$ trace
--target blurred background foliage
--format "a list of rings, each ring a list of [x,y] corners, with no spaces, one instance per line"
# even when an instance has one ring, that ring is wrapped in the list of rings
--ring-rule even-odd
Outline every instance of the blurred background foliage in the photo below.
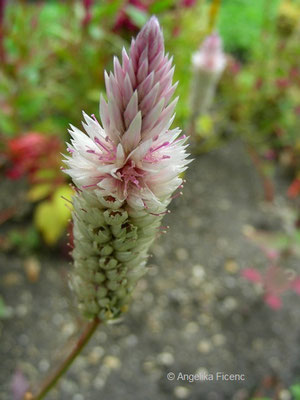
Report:
[[[246,143],[257,167],[266,179],[270,179],[279,164],[287,171],[290,185],[288,196],[297,198],[300,192],[300,148],[299,129],[300,107],[300,49],[299,40],[300,0],[212,0],[90,0],[50,1],[0,0],[0,133],[1,137],[0,154],[1,173],[5,179],[25,182],[26,188],[22,201],[30,204],[29,211],[25,212],[28,234],[21,233],[21,237],[29,237],[20,244],[34,251],[42,240],[52,247],[63,237],[70,217],[70,210],[66,207],[64,198],[70,198],[72,192],[67,179],[61,171],[61,154],[64,150],[64,141],[68,139],[68,124],[81,125],[81,110],[98,115],[99,94],[104,91],[104,71],[112,68],[113,55],[121,55],[122,47],[128,48],[131,39],[152,14],[158,15],[164,30],[167,50],[174,55],[175,79],[181,81],[176,93],[181,97],[177,108],[176,125],[187,127],[190,111],[189,102],[191,83],[191,56],[200,46],[205,36],[217,29],[221,36],[227,56],[227,68],[220,82],[214,104],[209,113],[200,116],[195,132],[186,132],[193,135],[194,149],[196,153],[209,151],[230,139],[238,137]],[[13,227],[1,244],[8,249],[19,247],[19,228]],[[13,217],[18,206],[1,210],[0,224]]]

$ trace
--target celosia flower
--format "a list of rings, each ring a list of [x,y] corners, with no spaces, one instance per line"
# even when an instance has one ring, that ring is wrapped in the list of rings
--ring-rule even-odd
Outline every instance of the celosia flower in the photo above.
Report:
[[[217,84],[226,65],[226,58],[222,48],[222,41],[220,37],[217,33],[214,33],[205,39],[199,50],[192,55],[193,77],[191,89],[191,100],[192,122],[194,122],[197,117],[205,113],[211,105]]]
[[[155,238],[162,216],[165,212],[174,191],[183,183],[179,176],[186,168],[188,162],[184,144],[186,140],[185,136],[179,137],[180,129],[170,129],[177,100],[169,102],[177,86],[172,84],[173,71],[172,59],[165,55],[163,36],[157,19],[153,16],[132,42],[129,55],[123,48],[122,65],[116,57],[114,61],[114,73],[105,74],[107,102],[101,96],[100,105],[101,126],[95,117],[91,118],[85,114],[83,126],[87,134],[72,126],[70,133],[73,138],[68,146],[70,156],[66,156],[65,162],[69,168],[64,171],[71,176],[78,192],[74,198],[74,245],[73,256],[75,263],[72,285],[79,298],[80,306],[86,316],[92,317],[97,315],[104,320],[119,315],[138,277],[145,272],[145,266],[149,247]]]

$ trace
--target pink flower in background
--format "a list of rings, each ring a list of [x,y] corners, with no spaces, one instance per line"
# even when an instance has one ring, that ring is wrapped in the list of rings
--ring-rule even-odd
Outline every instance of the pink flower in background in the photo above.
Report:
[[[68,168],[64,171],[70,175],[78,188],[87,190],[100,189],[103,196],[110,196],[119,201],[127,201],[132,208],[158,210],[165,207],[174,191],[181,185],[182,179],[177,176],[185,170],[188,163],[184,136],[179,137],[180,129],[169,130],[174,118],[174,109],[178,99],[169,102],[178,84],[172,85],[173,72],[172,59],[165,55],[162,33],[157,19],[153,16],[132,42],[129,54],[123,48],[121,65],[117,58],[114,59],[114,73],[105,74],[107,102],[101,96],[100,105],[101,126],[96,119],[84,114],[85,121],[83,126],[87,134],[72,126],[69,132],[73,138],[68,146],[70,156],[66,156],[65,162]]]
[[[264,291],[264,300],[271,308],[276,310],[281,308],[282,304],[281,295],[288,290],[294,290],[300,296],[300,277],[292,277],[290,273],[282,268],[276,265],[270,265],[263,274],[254,268],[247,268],[241,271],[241,275],[249,281],[256,284],[262,284]]]
[[[124,6],[119,12],[113,29],[114,33],[124,29],[129,31],[130,32],[134,32],[139,30],[139,28],[132,20],[130,16],[126,11],[126,6],[130,6],[134,7],[139,10],[142,11],[146,12],[148,9],[148,4],[145,4],[143,1],[139,0],[127,0]]]
[[[201,46],[199,50],[193,54],[192,61],[193,65],[195,69],[200,69],[206,71],[210,73],[214,73],[219,76],[223,71],[226,65],[226,58],[222,48],[222,41],[218,33],[213,33],[205,39]]]

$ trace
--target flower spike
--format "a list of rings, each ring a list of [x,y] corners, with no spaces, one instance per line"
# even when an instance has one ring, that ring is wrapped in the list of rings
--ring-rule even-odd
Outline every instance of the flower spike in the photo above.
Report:
[[[80,190],[73,198],[74,208],[74,247],[73,254],[75,270],[72,276],[71,285],[78,296],[80,307],[87,317],[99,316],[103,320],[117,317],[125,306],[137,280],[144,273],[149,248],[156,236],[158,227],[175,190],[181,186],[182,182],[180,175],[187,167],[186,136],[180,136],[180,129],[170,129],[173,119],[177,99],[170,101],[177,85],[172,84],[174,69],[171,58],[165,54],[163,35],[157,18],[152,17],[132,42],[129,53],[123,48],[121,63],[115,56],[113,72],[105,74],[107,101],[101,95],[100,104],[101,125],[97,120],[83,113],[84,118],[83,127],[86,133],[71,125],[70,134],[72,138],[67,147],[69,154],[65,156],[66,173],[70,175],[76,187]]]

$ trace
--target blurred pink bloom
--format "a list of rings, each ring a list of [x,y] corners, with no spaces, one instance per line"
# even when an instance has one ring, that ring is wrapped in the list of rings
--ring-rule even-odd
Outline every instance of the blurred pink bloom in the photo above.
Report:
[[[255,283],[259,283],[262,282],[262,277],[261,275],[256,269],[252,268],[246,268],[241,271],[242,276],[248,280]]]
[[[47,166],[49,167],[52,161],[59,160],[59,155],[57,154],[60,150],[61,145],[57,137],[47,136],[43,134],[35,132],[29,132],[21,136],[7,141],[7,152],[6,156],[11,165],[6,174],[11,179],[18,179],[26,174],[30,174],[42,167],[42,160],[47,161]]]
[[[200,69],[212,73],[219,75],[223,72],[226,64],[226,58],[222,48],[222,41],[218,33],[214,33],[207,37],[202,44],[199,50],[193,54],[192,58],[192,62],[195,69]]]
[[[125,4],[118,14],[117,17],[116,21],[113,28],[113,31],[118,32],[124,29],[130,32],[134,32],[139,30],[139,28],[132,20],[130,16],[126,11],[126,6],[132,6],[141,11],[147,11],[149,6],[140,0],[126,0]]]
[[[70,175],[78,188],[87,190],[100,189],[103,196],[111,196],[121,202],[126,200],[131,207],[136,208],[159,209],[169,202],[171,194],[182,184],[182,179],[177,176],[185,170],[188,163],[184,136],[179,137],[180,129],[169,129],[174,119],[174,109],[178,98],[169,103],[177,84],[172,85],[173,72],[172,59],[165,55],[163,36],[157,19],[153,16],[137,36],[136,40],[132,40],[129,56],[124,48],[122,54],[122,66],[116,56],[114,60],[114,73],[105,74],[105,79],[108,102],[101,95],[100,108],[101,126],[95,117],[91,118],[84,113],[84,125],[87,135],[72,125],[69,132],[73,138],[68,146],[70,156],[66,156],[65,162],[69,168],[64,171]]]
[[[196,4],[197,0],[182,0],[182,3],[181,1],[182,6],[186,8],[190,8],[194,6]]]
[[[83,26],[87,26],[91,20],[92,19],[92,15],[90,10],[93,4],[93,0],[82,0],[83,5],[85,12],[84,19],[83,17],[82,24]]]
[[[258,284],[258,283],[262,284],[265,292],[264,301],[272,308],[276,310],[282,308],[282,302],[280,297],[285,291],[290,290],[294,290],[300,296],[300,278],[298,277],[293,279],[287,271],[276,265],[270,265],[266,270],[263,276],[259,271],[254,268],[247,268],[241,271],[241,275],[248,280],[253,283]]]
[[[271,309],[277,310],[281,308],[282,306],[282,302],[281,298],[275,295],[270,294],[266,294],[264,297],[264,300],[266,304],[270,306]]]

